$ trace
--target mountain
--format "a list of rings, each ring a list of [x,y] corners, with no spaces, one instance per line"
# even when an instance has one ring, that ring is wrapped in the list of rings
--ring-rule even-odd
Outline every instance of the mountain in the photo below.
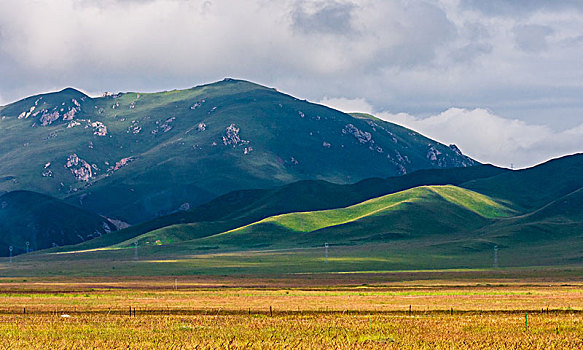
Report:
[[[583,175],[583,154],[575,154],[552,160],[531,168],[501,174],[488,178],[476,179],[463,184],[462,187],[490,196],[495,199],[510,206],[522,214],[498,222],[484,229],[482,234],[492,236],[499,242],[506,245],[519,244],[546,244],[550,242],[568,245],[570,240],[583,238]]]
[[[303,180],[324,180],[340,184],[353,183],[367,178],[403,175],[422,169],[462,167],[477,165],[475,161],[463,155],[455,145],[446,146],[405,128],[364,115],[350,115],[319,105],[300,100],[272,89],[245,81],[227,79],[220,82],[188,89],[153,93],[119,93],[93,98],[73,89],[30,97],[0,108],[0,191],[29,190],[47,194],[102,215],[131,223],[138,223],[166,214],[195,207],[234,190],[275,187]]]
[[[553,160],[529,169],[514,171],[484,165],[466,168],[423,170],[400,177],[368,179],[352,185],[341,185],[320,181],[302,181],[272,189],[235,191],[193,209],[163,217],[72,246],[55,248],[19,257],[17,270],[0,262],[2,275],[18,273],[28,275],[68,273],[86,275],[117,274],[126,275],[155,274],[259,274],[384,271],[420,269],[491,268],[495,262],[500,267],[548,266],[573,266],[583,262],[583,178],[576,175],[583,172],[583,153]],[[139,261],[133,263],[136,243],[139,247]]]
[[[12,255],[22,254],[28,250],[25,242],[29,242],[29,251],[44,249],[51,247],[75,244],[115,231],[116,227],[107,219],[70,205],[60,200],[42,194],[26,191],[13,191],[0,196],[0,256],[9,256],[9,246],[13,247]]]
[[[430,235],[442,235],[449,232],[469,232],[490,223],[490,219],[510,216],[513,211],[483,195],[454,186],[421,186],[372,199],[345,208],[284,214],[269,217],[262,220],[217,234],[211,235],[208,230],[201,230],[199,225],[189,224],[169,227],[154,231],[139,237],[142,244],[150,242],[184,241],[192,248],[197,247],[214,246],[220,249],[239,249],[263,247],[278,248],[321,246],[327,241],[336,244],[357,244],[409,238]],[[132,243],[127,241],[123,246]]]
[[[512,202],[516,208],[526,212],[535,210],[583,187],[583,154],[575,154],[558,158],[530,168],[504,173],[488,178],[476,179],[463,185],[465,188],[494,197],[500,200]]]
[[[319,180],[306,180],[270,189],[244,190],[230,192],[198,207],[164,216],[122,230],[113,235],[104,236],[77,246],[73,249],[84,249],[104,247],[117,244],[152,231],[172,226],[174,231],[179,231],[181,227],[196,227],[208,235],[215,234],[259,221],[268,217],[282,214],[341,208],[359,203],[370,199],[424,185],[458,185],[474,179],[485,178],[511,171],[490,165],[478,165],[465,168],[422,170],[398,177],[366,179],[354,184],[341,185]],[[176,237],[172,237],[163,243],[177,242]],[[190,234],[184,234],[181,239],[189,239]],[[185,231],[194,232],[190,229]]]

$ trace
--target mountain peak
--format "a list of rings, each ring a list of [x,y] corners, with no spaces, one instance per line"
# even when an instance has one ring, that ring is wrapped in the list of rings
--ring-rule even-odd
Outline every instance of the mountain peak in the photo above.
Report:
[[[79,90],[72,87],[68,87],[52,94],[59,94],[76,95],[88,97],[87,95]]]
[[[73,88],[69,87],[57,92],[53,92],[36,95],[15,102],[2,108],[2,118],[13,118],[21,120],[27,120],[33,126],[45,126],[53,124],[61,124],[65,122],[69,122],[78,117],[82,112],[84,103],[92,99],[82,92]]]
[[[243,91],[248,90],[262,89],[275,91],[277,90],[251,81],[227,77],[222,80],[207,84],[196,86],[192,89],[206,88],[204,87],[227,88],[231,88]]]
[[[366,178],[396,176],[423,169],[470,166],[477,163],[446,146],[408,129],[370,117],[358,118],[324,106],[304,101],[249,81],[228,78],[221,81],[185,90],[176,90],[157,93],[124,93],[105,98],[87,98],[77,90],[69,88],[56,93],[31,97],[2,109],[0,121],[11,127],[0,128],[0,149],[12,149],[19,145],[27,144],[23,157],[13,157],[0,163],[0,172],[15,177],[9,181],[0,181],[0,192],[26,188],[63,198],[70,198],[72,202],[105,215],[134,223],[183,208],[191,207],[233,190],[279,186],[301,180],[325,180],[337,183],[352,183]],[[36,155],[33,163],[26,157],[27,153]]]

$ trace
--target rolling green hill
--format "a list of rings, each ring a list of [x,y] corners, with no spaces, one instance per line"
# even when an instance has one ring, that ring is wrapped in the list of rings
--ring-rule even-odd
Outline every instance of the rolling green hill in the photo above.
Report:
[[[21,268],[34,275],[32,266],[51,266],[45,273],[108,274],[115,270],[115,274],[248,274],[379,271],[448,268],[490,268],[493,262],[493,247],[499,247],[499,266],[506,267],[571,265],[583,262],[583,213],[582,186],[571,192],[566,191],[577,186],[577,176],[561,176],[566,168],[574,174],[581,174],[581,154],[554,160],[526,170],[512,171],[485,166],[467,168],[425,170],[395,178],[366,180],[350,185],[340,185],[319,181],[303,181],[267,190],[249,190],[232,192],[197,208],[167,216],[74,246],[55,248],[21,257]],[[541,185],[539,174],[557,181],[539,189],[540,197],[527,192]],[[139,244],[139,260],[132,263],[136,240]],[[324,261],[323,243],[329,243],[329,259]],[[83,267],[82,271],[68,266],[72,262]],[[451,183],[440,187],[434,183]],[[483,192],[470,190],[474,186]]]
[[[302,180],[324,180],[341,184],[353,183],[366,178],[396,176],[423,169],[462,167],[478,164],[462,154],[457,147],[443,145],[406,128],[363,115],[353,116],[319,105],[300,100],[272,89],[245,81],[227,79],[220,82],[188,89],[153,93],[122,93],[93,98],[73,89],[31,97],[0,108],[0,191],[29,190],[53,196],[102,215],[134,224],[177,211],[195,207],[220,195],[236,190],[274,187]]]
[[[13,256],[27,251],[26,242],[29,242],[30,251],[57,246],[76,244],[114,231],[116,227],[106,219],[51,197],[28,191],[14,191],[0,196],[0,256],[9,256],[9,246],[13,246]]]
[[[473,179],[489,177],[510,171],[489,165],[479,165],[465,168],[422,170],[406,175],[384,179],[378,178],[366,179],[355,184],[339,185],[320,180],[305,180],[271,189],[234,191],[195,208],[165,216],[119,231],[114,235],[103,236],[70,249],[85,249],[105,247],[123,242],[151,231],[171,226],[188,224],[190,235],[196,230],[201,235],[210,235],[244,226],[271,216],[295,212],[322,210],[340,208],[356,204],[373,198],[423,185],[458,185]],[[188,235],[173,227],[173,237],[168,237],[166,241],[175,241],[182,236],[184,240]]]
[[[494,238],[503,245],[531,244],[547,243],[549,242],[569,244],[568,242],[574,239],[579,240],[583,240],[583,186],[577,190],[565,196],[559,198],[546,205],[541,208],[523,215],[518,215],[505,220],[501,220],[483,230],[482,234]]]
[[[498,263],[501,268],[536,266],[574,266],[583,262],[583,186],[567,193],[570,188],[577,187],[577,176],[560,176],[567,169],[576,174],[581,174],[581,154],[554,160],[529,169],[513,172],[486,166],[453,170],[449,169],[422,171],[398,178],[370,179],[351,185],[336,185],[321,181],[304,181],[268,190],[237,191],[221,197],[197,208],[182,212],[72,246],[53,248],[17,257],[14,266],[0,262],[0,276],[73,274],[79,275],[258,274],[303,274],[337,272],[343,273],[427,269],[492,268],[494,247],[498,247]],[[558,182],[539,189],[540,197],[525,192],[540,184],[536,174],[542,174]],[[412,186],[418,182],[446,182],[450,170],[455,185],[432,185]],[[134,260],[136,240],[139,247],[139,260]],[[390,194],[373,195],[372,193],[393,190]],[[482,193],[467,188],[479,185]],[[496,191],[498,181],[506,191]],[[538,202],[528,203],[524,198],[533,198]],[[491,189],[496,197],[484,192]]]
[[[137,236],[128,234],[131,228],[81,244],[56,250],[61,252],[91,250],[97,248],[106,250],[133,247],[134,242],[138,241],[140,246],[145,246],[157,250],[161,249],[171,255],[181,251],[228,250],[264,248],[317,247],[327,240],[336,245],[351,245],[375,241],[381,242],[394,239],[417,239],[426,235],[438,236],[457,235],[461,233],[468,233],[492,223],[495,219],[507,217],[516,212],[480,194],[457,187],[449,186],[422,186],[375,198],[343,208],[302,212],[293,212],[272,216],[249,223],[240,218],[169,225]]]
[[[583,154],[576,154],[551,160],[531,168],[499,174],[491,177],[472,180],[462,185],[462,187],[505,201],[509,201],[519,209],[525,212],[529,212],[540,208],[583,187]]]
[[[583,186],[565,196],[559,198],[541,208],[530,214],[531,219],[536,220],[547,220],[552,218],[557,221],[583,220],[583,196]]]
[[[503,204],[497,202],[486,196],[455,186],[442,186],[422,186],[375,198],[343,208],[276,215],[228,230],[229,221],[199,222],[169,226],[138,236],[140,260],[133,260],[135,238],[96,249],[87,246],[90,242],[64,249],[52,249],[19,258],[20,273],[33,266],[51,266],[50,272],[42,267],[43,274],[73,273],[82,275],[103,274],[183,274],[292,273],[338,271],[360,271],[401,269],[479,267],[491,262],[488,253],[499,243],[506,253],[512,246],[501,245],[494,237],[486,237],[483,230],[501,221],[513,218],[517,213]],[[323,245],[326,241],[330,247],[330,258],[323,264]],[[524,253],[513,250],[515,259],[522,259]],[[115,233],[95,240],[113,237]],[[506,264],[516,264],[507,260]]]
[[[202,246],[217,246],[221,248],[254,248],[259,244],[263,247],[319,246],[328,241],[338,244],[352,244],[359,241],[368,241],[421,236],[428,234],[447,234],[451,232],[466,232],[483,226],[493,219],[511,215],[512,211],[485,196],[453,186],[423,186],[376,198],[345,208],[284,214],[270,217],[248,225],[217,234],[201,237],[200,225],[178,225],[153,231],[137,238],[141,243],[156,242],[164,243],[191,240],[188,244],[198,244]],[[120,244],[128,247],[134,240]]]

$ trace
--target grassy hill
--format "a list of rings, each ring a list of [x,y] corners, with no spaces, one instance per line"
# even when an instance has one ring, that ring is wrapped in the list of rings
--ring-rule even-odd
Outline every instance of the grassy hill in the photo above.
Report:
[[[423,186],[376,198],[345,208],[284,214],[270,217],[251,224],[214,235],[201,236],[201,226],[188,224],[172,226],[151,232],[137,238],[143,245],[150,242],[187,241],[189,245],[214,246],[221,248],[249,248],[260,247],[320,246],[329,241],[334,244],[354,244],[360,241],[382,241],[434,234],[446,234],[453,232],[469,231],[487,224],[490,219],[508,216],[513,212],[485,196],[453,186]],[[135,240],[130,240],[119,246],[127,246]]]
[[[583,262],[580,211],[580,190],[526,215],[518,212],[509,206],[484,195],[455,186],[422,186],[373,199],[344,208],[277,215],[232,229],[232,220],[171,225],[139,236],[139,260],[134,260],[134,238],[97,249],[88,249],[91,241],[64,249],[51,249],[17,257],[15,266],[0,262],[0,274],[4,276],[73,275],[91,276],[96,275],[269,274],[304,274],[334,272],[382,272],[399,270],[492,268],[494,246],[499,248],[499,266],[503,268],[534,266],[572,266]],[[326,259],[323,243],[329,243]],[[560,206],[571,207],[572,211],[564,212]],[[113,237],[115,233],[95,240]]]
[[[344,273],[426,269],[492,268],[494,247],[498,247],[499,266],[506,268],[533,266],[578,266],[583,260],[583,181],[578,175],[583,171],[582,155],[578,154],[550,161],[529,169],[513,171],[487,166],[453,169],[424,170],[395,178],[373,178],[350,185],[340,185],[322,181],[303,181],[271,189],[235,191],[196,208],[174,214],[72,246],[55,248],[18,257],[13,268],[0,261],[0,276],[72,274],[80,275],[221,274],[304,274],[334,272]],[[139,248],[138,260],[134,260],[136,240]]]
[[[66,249],[54,249],[18,257],[19,274],[48,275],[68,273],[80,275],[123,274],[263,274],[408,270],[412,269],[475,268],[491,267],[493,246],[500,246],[500,266],[556,265],[571,262],[578,257],[576,251],[583,246],[568,237],[562,242],[544,242],[510,241],[499,235],[492,228],[524,216],[505,205],[481,194],[455,186],[421,186],[372,199],[343,208],[276,215],[245,225],[229,229],[229,220],[172,225],[139,236],[139,260],[134,260],[134,238],[97,249],[88,249],[89,242]],[[323,243],[329,243],[329,258],[324,257]],[[7,267],[2,274],[10,274],[11,268]],[[528,259],[535,253],[537,260]],[[34,266],[41,271],[31,272]],[[115,236],[111,234],[97,240]]]
[[[15,191],[0,196],[0,256],[9,256],[9,246],[13,246],[13,256],[27,251],[26,242],[29,242],[29,251],[44,249],[51,247],[75,244],[106,234],[117,229],[114,225],[106,219],[94,214],[72,206],[64,202],[48,196],[28,191]]]
[[[283,214],[273,216],[247,224],[241,224],[241,218],[171,225],[122,241],[126,230],[81,244],[52,251],[71,252],[94,251],[96,247],[101,251],[113,252],[133,247],[137,240],[145,253],[157,256],[175,256],[186,252],[231,251],[253,249],[283,249],[320,246],[325,242],[335,245],[349,245],[356,246],[373,242],[384,243],[394,240],[452,237],[468,233],[492,223],[496,219],[515,214],[512,210],[480,194],[453,186],[422,186],[372,199],[344,208]]]
[[[220,82],[188,89],[153,93],[122,93],[93,98],[73,89],[30,97],[0,109],[0,191],[29,190],[47,194],[106,216],[134,224],[177,211],[195,207],[221,195],[236,190],[273,187],[303,180],[322,180],[342,184],[353,183],[366,178],[396,176],[423,169],[462,167],[478,164],[462,154],[455,146],[446,146],[400,126],[361,115],[356,117],[319,105],[300,100],[272,89],[245,81],[227,79]]]
[[[565,196],[561,197],[534,211],[523,215],[518,215],[505,220],[501,220],[483,230],[482,234],[493,237],[499,242],[504,245],[530,244],[561,243],[568,245],[571,240],[581,240],[583,237],[583,186],[577,190]]]
[[[188,235],[176,227],[172,228],[173,234],[166,237],[165,242],[174,242],[186,239],[196,231],[200,235],[211,235],[244,226],[271,216],[295,212],[302,212],[341,208],[359,203],[370,199],[424,185],[458,185],[473,179],[489,177],[510,171],[489,165],[480,165],[466,168],[421,170],[402,176],[384,179],[378,178],[367,179],[354,184],[341,185],[319,180],[306,180],[270,189],[249,190],[235,191],[219,197],[199,207],[165,216],[119,231],[114,235],[103,236],[75,247],[61,249],[90,249],[114,245],[152,231],[176,225],[188,225]]]
[[[519,209],[525,212],[536,210],[583,187],[583,154],[576,154],[554,159],[534,167],[500,174],[491,177],[472,180],[462,185],[465,188],[505,201],[511,202]]]

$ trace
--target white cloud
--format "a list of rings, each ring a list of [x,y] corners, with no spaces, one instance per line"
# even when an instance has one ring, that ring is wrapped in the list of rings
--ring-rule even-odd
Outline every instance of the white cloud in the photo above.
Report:
[[[505,167],[513,165],[518,168],[528,167],[564,155],[583,151],[583,124],[577,127],[563,131],[555,131],[544,125],[530,124],[520,120],[500,117],[485,109],[472,109],[450,108],[444,112],[427,118],[419,118],[406,114],[376,113],[382,119],[406,126],[434,139],[446,144],[455,143],[466,154],[482,162],[494,164]]]
[[[583,152],[583,124],[561,131],[554,130],[544,125],[528,123],[521,120],[501,117],[488,110],[478,108],[474,109],[450,108],[441,113],[423,118],[406,113],[398,113],[394,114],[386,111],[375,111],[372,105],[365,99],[331,98],[325,98],[318,103],[346,112],[362,112],[371,114],[379,118],[413,129],[430,138],[446,144],[454,143],[467,155],[483,163],[491,163],[499,166],[521,168],[532,166],[562,155]]]
[[[344,112],[348,113],[352,112],[369,113],[373,113],[373,109],[372,105],[363,98],[352,99],[344,98],[331,98],[325,97],[317,103],[319,103]]]

